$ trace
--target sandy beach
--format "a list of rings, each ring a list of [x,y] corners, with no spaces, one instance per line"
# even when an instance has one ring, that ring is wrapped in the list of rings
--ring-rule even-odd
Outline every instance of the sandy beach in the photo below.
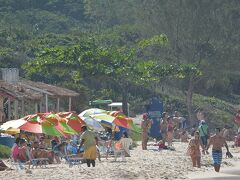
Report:
[[[7,180],[11,179],[22,180],[52,180],[65,179],[69,180],[88,179],[158,179],[201,179],[208,176],[211,173],[216,175],[211,164],[211,155],[206,155],[202,157],[202,168],[192,168],[191,162],[186,153],[187,143],[174,142],[175,151],[166,150],[158,151],[156,146],[148,146],[148,151],[141,151],[141,145],[131,150],[131,157],[128,157],[126,162],[121,162],[121,158],[118,158],[116,163],[112,158],[106,160],[104,157],[100,163],[98,160],[95,168],[87,168],[86,164],[84,164],[79,167],[75,166],[71,168],[63,162],[62,164],[58,165],[56,164],[50,165],[46,168],[40,168],[32,169],[32,174],[25,173],[25,171],[5,171],[0,173],[0,180]],[[234,158],[230,159],[223,158],[222,171],[223,171],[228,167],[233,167],[235,164],[240,162],[239,154],[240,150],[239,148],[231,149],[231,152],[233,152]],[[225,175],[221,173],[218,173],[218,176]],[[5,161],[8,165],[9,161],[5,160]]]

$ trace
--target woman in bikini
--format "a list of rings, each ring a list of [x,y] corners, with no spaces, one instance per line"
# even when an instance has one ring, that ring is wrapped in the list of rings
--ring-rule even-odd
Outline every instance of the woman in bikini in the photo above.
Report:
[[[199,168],[201,167],[200,163],[201,157],[200,145],[202,149],[204,149],[200,139],[200,136],[198,131],[197,130],[194,134],[194,138],[191,139],[189,143],[188,148],[187,154],[190,155],[191,159],[192,159],[193,167],[197,167]]]

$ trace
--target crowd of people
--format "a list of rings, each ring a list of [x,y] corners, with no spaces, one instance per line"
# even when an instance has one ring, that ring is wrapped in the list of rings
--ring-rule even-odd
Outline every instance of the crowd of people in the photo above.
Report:
[[[229,134],[229,129],[227,125],[221,130],[220,128],[216,128],[214,134],[210,134],[209,128],[205,119],[204,112],[201,108],[196,113],[197,121],[198,119],[197,125],[188,131],[187,128],[186,119],[181,116],[179,112],[175,111],[173,116],[169,116],[169,112],[163,112],[162,117],[160,121],[159,127],[161,136],[158,140],[156,137],[156,142],[157,143],[153,144],[158,146],[160,150],[164,149],[168,149],[173,150],[172,145],[173,147],[173,138],[180,139],[181,142],[188,143],[187,148],[187,155],[191,157],[193,167],[201,168],[201,156],[209,154],[208,150],[212,145],[212,153],[213,165],[216,172],[219,172],[222,159],[222,147],[226,147],[227,153],[226,151],[226,156],[231,158],[232,154],[230,152],[227,144],[226,139]],[[141,125],[143,133],[142,136],[142,149],[145,150],[147,149],[148,136],[148,132],[151,126],[152,122],[151,118],[150,118],[146,112],[143,116],[142,124]],[[240,118],[240,111],[239,116]]]
[[[111,150],[123,153],[124,157],[130,157],[130,153],[129,149],[132,144],[132,139],[128,137],[127,131],[123,132],[121,138],[115,139],[115,134],[116,132],[111,129],[107,128],[105,133],[98,134],[88,129],[86,125],[81,126],[82,132],[78,135],[71,136],[70,138],[58,137],[54,137],[43,135],[38,135],[25,132],[18,135],[11,151],[11,156],[13,161],[23,163],[29,165],[28,169],[29,169],[33,159],[46,158],[49,164],[54,163],[59,163],[69,155],[75,155],[84,159],[88,167],[95,167],[97,157],[100,157],[100,152],[99,144],[103,140],[107,151],[106,160]],[[222,131],[218,128],[215,129],[215,133],[211,134],[206,120],[204,114],[204,110],[198,110],[196,116],[198,121],[196,126],[191,129],[187,126],[187,121],[179,112],[175,111],[171,117],[168,112],[163,112],[159,125],[159,129],[161,137],[155,139],[154,145],[158,146],[158,150],[175,150],[173,144],[173,139],[179,139],[181,142],[186,144],[187,154],[191,159],[193,167],[201,168],[201,156],[209,154],[209,148],[212,147],[212,152],[213,164],[216,172],[219,172],[223,154],[222,153],[222,147],[226,147],[228,157],[232,157],[231,152],[230,154],[226,140],[229,133],[229,129],[226,125]],[[153,124],[150,116],[144,112],[141,124],[142,130],[142,150],[147,150],[149,135],[149,130]],[[0,170],[5,170],[9,168],[0,160]]]
[[[186,120],[185,118],[181,116],[179,112],[175,111],[173,116],[170,116],[168,112],[164,112],[162,113],[162,117],[160,121],[159,128],[161,136],[160,138],[156,138],[156,144],[167,144],[167,147],[172,147],[173,138],[181,139],[182,142],[188,142],[188,132],[185,130],[186,126]],[[145,114],[144,112],[141,124],[142,132],[142,148],[143,150],[147,150],[147,143],[149,138],[148,136],[149,130],[153,124],[151,119],[146,112]]]
[[[100,161],[100,155],[98,143],[100,141],[106,141],[105,146],[108,152],[106,153],[110,153],[112,146],[117,142],[121,144],[121,149],[123,150],[124,156],[130,156],[130,152],[129,149],[132,144],[132,140],[128,136],[127,132],[123,133],[121,138],[117,139],[114,138],[114,132],[109,133],[109,128],[107,132],[102,132],[99,134],[93,131],[89,130],[87,126],[85,125],[81,126],[82,132],[78,135],[74,135],[68,138],[52,136],[40,135],[33,134],[25,132],[19,134],[16,138],[15,142],[11,150],[12,161],[19,163],[23,163],[29,166],[25,169],[30,169],[30,165],[32,164],[32,159],[36,159],[43,158],[47,159],[49,164],[56,163],[61,163],[62,159],[66,159],[69,155],[75,155],[75,157],[82,157],[86,163],[88,167],[95,167],[95,161],[98,155]]]

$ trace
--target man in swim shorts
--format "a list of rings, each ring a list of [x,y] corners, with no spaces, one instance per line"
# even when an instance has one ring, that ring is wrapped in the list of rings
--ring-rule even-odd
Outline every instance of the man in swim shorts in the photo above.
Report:
[[[222,147],[225,146],[227,150],[227,154],[232,154],[229,151],[228,146],[224,137],[221,136],[220,132],[220,128],[216,128],[216,132],[215,135],[211,136],[208,144],[206,150],[207,148],[207,151],[211,144],[213,146],[212,149],[212,156],[214,164],[214,168],[216,172],[219,172],[221,163],[222,161]]]

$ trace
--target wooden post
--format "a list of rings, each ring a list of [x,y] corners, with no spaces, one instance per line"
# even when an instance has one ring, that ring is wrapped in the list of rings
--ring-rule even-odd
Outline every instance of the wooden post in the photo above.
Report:
[[[18,100],[14,100],[14,119],[18,119]]]
[[[38,113],[38,103],[39,102],[35,101],[35,113]]]
[[[24,113],[25,109],[25,103],[23,98],[21,101],[21,115],[24,116],[25,115],[25,111]]]
[[[57,101],[57,112],[59,112],[60,106],[60,98],[58,96]]]
[[[8,120],[12,119],[11,118],[11,101],[9,97],[8,99]]]
[[[2,96],[0,96],[0,123],[4,121],[5,120],[4,115],[4,106],[3,108],[4,104],[4,97]]]
[[[69,113],[71,110],[71,97],[69,97]]]
[[[40,112],[42,112],[42,104],[43,106],[42,97],[40,100]]]
[[[48,94],[45,94],[45,112],[48,112]]]

